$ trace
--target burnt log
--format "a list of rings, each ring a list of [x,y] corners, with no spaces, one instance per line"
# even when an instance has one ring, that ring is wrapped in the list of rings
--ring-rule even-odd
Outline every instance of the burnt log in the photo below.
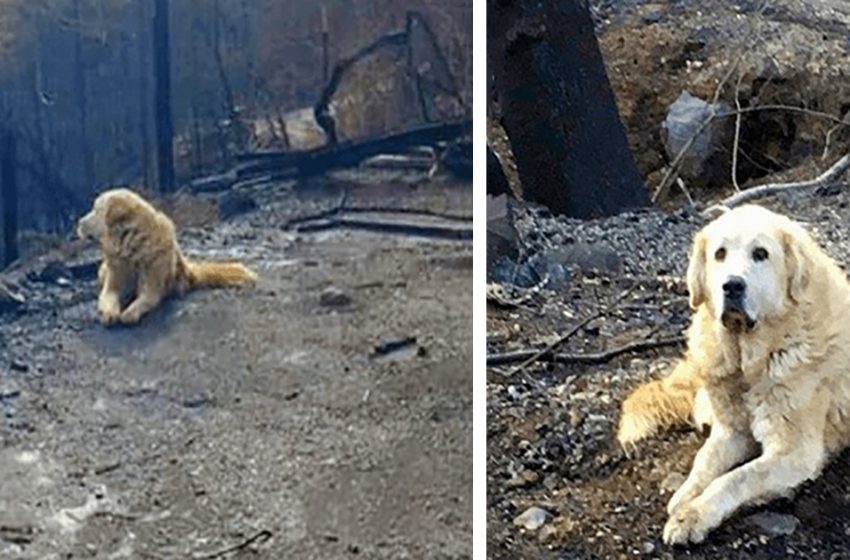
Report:
[[[383,154],[402,154],[417,146],[434,146],[445,142],[456,141],[471,134],[472,120],[464,120],[457,122],[427,125],[399,133],[395,133],[359,141],[348,141],[304,151],[273,151],[244,153],[236,156],[237,164],[234,168],[224,173],[195,180],[190,185],[195,192],[213,192],[225,190],[236,184],[260,178],[265,182],[315,176],[334,169],[356,167],[370,158]],[[462,166],[463,162],[456,164]]]
[[[471,133],[472,122],[468,120],[463,121],[422,126],[406,131],[358,141],[348,141],[303,152],[285,152],[281,151],[250,153],[237,156],[237,161],[242,162],[237,168],[237,175],[240,180],[248,178],[253,175],[269,172],[278,172],[281,177],[306,177],[321,174],[331,169],[338,168],[355,167],[368,158],[381,154],[403,153],[415,146],[432,145],[460,138]]]
[[[615,214],[624,210],[649,204],[649,196],[630,152],[595,34],[589,8],[585,0],[554,0],[547,2],[532,0],[488,0],[488,60],[494,80],[495,105],[499,110],[501,123],[510,140],[525,198],[545,205],[555,213],[582,218]]]

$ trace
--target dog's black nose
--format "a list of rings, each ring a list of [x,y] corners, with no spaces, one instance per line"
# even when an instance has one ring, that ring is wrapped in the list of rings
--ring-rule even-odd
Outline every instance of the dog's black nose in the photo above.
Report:
[[[730,276],[723,285],[724,294],[727,298],[734,299],[739,299],[743,296],[746,286],[744,279],[736,276]]]

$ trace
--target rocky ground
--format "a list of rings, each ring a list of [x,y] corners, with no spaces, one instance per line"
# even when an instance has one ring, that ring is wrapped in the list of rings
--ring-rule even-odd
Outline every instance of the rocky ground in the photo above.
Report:
[[[622,355],[598,364],[553,365],[536,363],[516,372],[514,365],[488,367],[488,544],[491,558],[617,558],[639,556],[654,558],[772,558],[788,556],[831,559],[850,557],[847,544],[850,531],[849,453],[839,456],[816,482],[808,484],[791,500],[781,500],[743,512],[728,521],[702,545],[676,550],[660,542],[667,500],[686,474],[703,437],[691,431],[666,434],[642,446],[637,458],[626,458],[614,440],[620,402],[638,383],[663,374],[680,353],[680,344]],[[541,346],[554,340],[584,318],[613,303],[612,311],[581,329],[558,349],[563,353],[592,354],[615,349],[635,341],[672,339],[682,334],[689,317],[684,280],[688,245],[701,220],[691,213],[650,211],[585,222],[552,217],[545,211],[520,208],[517,221],[523,252],[531,263],[518,268],[515,278],[529,276],[538,282],[525,289],[503,278],[488,304],[488,355]],[[789,196],[766,204],[807,223],[820,242],[841,264],[850,265],[850,191],[845,190]],[[548,278],[564,278],[556,289],[548,289]]]
[[[794,497],[742,512],[711,534],[704,545],[674,550],[661,542],[666,502],[686,474],[704,436],[688,430],[668,434],[646,443],[635,457],[625,457],[614,439],[620,403],[635,385],[665,373],[681,351],[680,340],[689,318],[684,277],[691,237],[703,222],[676,186],[657,208],[589,222],[554,218],[543,208],[503,199],[488,202],[488,355],[542,347],[611,304],[611,311],[587,323],[558,348],[561,353],[579,355],[572,364],[495,365],[488,367],[488,551],[491,558],[777,558],[850,558],[849,452],[835,459],[819,479],[804,486]],[[850,48],[850,5],[843,1],[799,2],[793,0],[728,2],[619,0],[591,2],[603,55],[633,153],[649,189],[655,191],[671,160],[662,126],[670,106],[685,91],[709,101],[732,64],[737,65],[719,98],[734,108],[736,83],[742,107],[783,103],[844,117],[850,105],[846,65]],[[743,185],[814,177],[847,150],[847,127],[836,127],[827,146],[825,137],[835,123],[805,112],[754,111],[743,118],[738,180]],[[765,204],[807,223],[828,252],[844,265],[850,264],[850,194],[844,183],[819,190],[765,200]],[[699,208],[732,192],[729,157],[716,158],[700,177],[683,177]],[[504,163],[512,192],[521,195],[521,177],[516,177],[503,131],[491,125],[489,142]],[[651,348],[609,357],[603,354],[633,343],[648,343]],[[730,154],[728,122],[722,123],[726,154]]]
[[[22,265],[7,275],[0,338],[0,558],[471,558],[471,245],[465,241],[323,227],[312,233],[283,228],[294,218],[335,207],[347,190],[346,206],[401,206],[440,214],[471,215],[471,190],[468,185],[416,180],[372,172],[359,178],[350,173],[301,185],[266,186],[221,201],[227,220],[219,221],[211,204],[188,196],[166,206],[183,226],[180,237],[187,254],[199,257],[238,257],[260,273],[255,289],[199,291],[171,301],[136,328],[104,328],[96,321],[95,251],[72,243]],[[396,219],[416,219],[407,212]]]

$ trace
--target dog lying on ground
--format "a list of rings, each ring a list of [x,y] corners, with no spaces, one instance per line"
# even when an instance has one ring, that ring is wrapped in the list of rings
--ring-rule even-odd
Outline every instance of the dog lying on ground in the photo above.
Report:
[[[257,275],[238,262],[195,262],[184,257],[178,244],[173,222],[136,193],[127,189],[111,189],[97,196],[91,211],[79,220],[77,230],[79,237],[97,239],[100,243],[103,259],[98,272],[100,288],[98,308],[102,322],[107,325],[118,323],[135,324],[147,313],[157,307],[164,298],[173,293],[181,293],[193,288],[239,286],[253,284]],[[122,302],[131,297],[129,305],[122,309]]]
[[[697,543],[741,507],[786,495],[803,482],[817,477],[827,460],[850,444],[850,288],[845,273],[825,254],[803,227],[790,219],[757,206],[744,206],[727,212],[700,231],[695,239],[687,274],[690,304],[695,313],[688,334],[688,351],[667,378],[638,387],[623,404],[617,439],[627,448],[662,429],[693,420],[711,425],[710,436],[696,455],[689,477],[670,499],[663,537],[667,544]]]

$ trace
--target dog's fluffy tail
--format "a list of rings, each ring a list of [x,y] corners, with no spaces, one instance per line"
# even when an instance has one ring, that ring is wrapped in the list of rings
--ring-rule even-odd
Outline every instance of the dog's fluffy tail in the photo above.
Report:
[[[697,421],[711,423],[703,409],[696,415],[694,408],[696,395],[703,385],[702,379],[686,360],[681,360],[668,377],[646,383],[638,387],[623,403],[617,437],[621,444],[627,449],[640,440],[652,435],[663,429],[690,422],[692,415],[698,416]],[[707,398],[701,398],[700,410],[707,405]]]
[[[254,284],[257,279],[256,274],[240,263],[232,262],[192,261],[184,258],[183,267],[183,272],[189,288],[212,288],[245,286]]]

